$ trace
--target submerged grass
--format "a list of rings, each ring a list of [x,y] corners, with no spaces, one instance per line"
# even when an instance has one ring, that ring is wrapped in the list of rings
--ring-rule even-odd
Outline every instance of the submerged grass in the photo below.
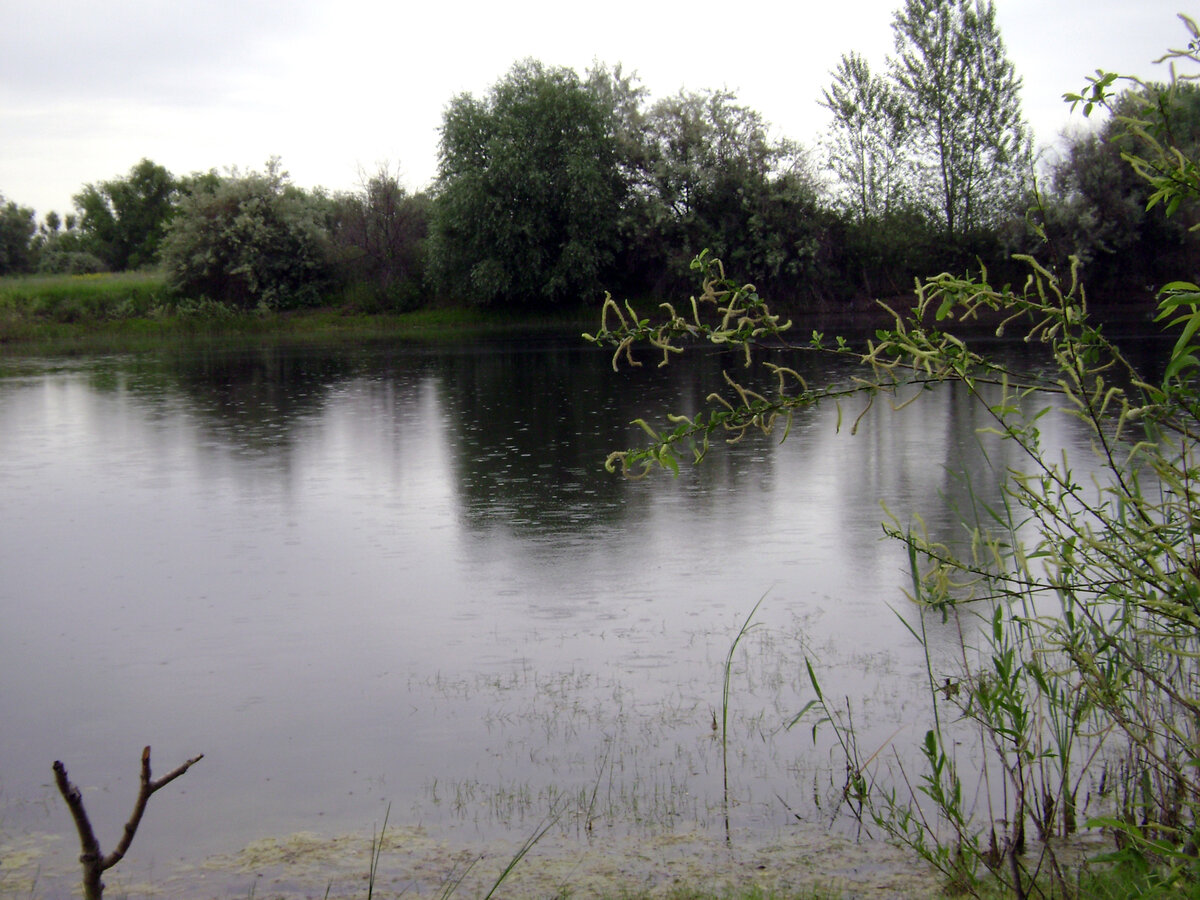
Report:
[[[697,667],[710,673],[693,698],[670,693],[649,702],[617,680],[578,670],[542,673],[521,661],[505,671],[448,679],[441,675],[411,684],[421,706],[446,711],[451,700],[471,701],[494,714],[486,742],[504,759],[527,752],[526,734],[539,735],[534,770],[500,771],[498,779],[446,780],[427,787],[431,797],[398,815],[389,793],[382,828],[335,837],[307,833],[255,842],[236,855],[213,858],[175,873],[160,866],[150,873],[157,897],[246,896],[248,891],[277,900],[305,897],[392,899],[399,896],[502,897],[683,898],[813,900],[837,897],[928,897],[938,884],[891,848],[858,843],[807,824],[788,825],[783,837],[764,837],[743,819],[767,797],[753,798],[747,780],[779,754],[758,722],[793,703],[784,673],[794,636],[791,626],[773,626],[739,614],[733,654],[727,629],[697,634]],[[721,828],[721,746],[710,727],[712,700],[723,695],[729,774],[729,799],[735,819],[732,838]],[[134,866],[113,889],[138,894],[147,878]],[[650,749],[669,745],[678,749],[651,760]],[[554,828],[547,832],[548,809],[555,814]],[[444,830],[433,824],[452,811]],[[61,883],[54,876],[42,897]]]
[[[729,783],[728,722],[731,694],[731,685],[734,655],[739,644],[752,627],[752,622],[765,598],[764,594],[750,611],[730,645],[723,667],[723,679],[720,728],[722,775],[722,800],[726,843],[730,841],[730,827],[729,808],[730,800]]]

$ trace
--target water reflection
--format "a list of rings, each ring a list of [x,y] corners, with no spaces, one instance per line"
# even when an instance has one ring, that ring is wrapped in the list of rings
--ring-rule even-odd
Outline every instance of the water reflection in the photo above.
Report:
[[[901,603],[904,553],[880,534],[881,500],[902,517],[919,508],[938,540],[961,537],[941,503],[993,502],[1008,450],[980,436],[980,409],[952,390],[935,392],[899,414],[878,401],[852,437],[847,426],[860,411],[851,400],[839,433],[833,408],[799,414],[786,444],[763,438],[716,450],[703,468],[635,483],[603,472],[604,454],[638,440],[632,419],[662,410],[695,411],[731,359],[710,354],[685,365],[611,373],[608,355],[570,340],[537,339],[451,347],[209,349],[95,359],[10,361],[0,384],[0,745],[0,828],[69,834],[69,821],[48,783],[50,761],[64,758],[101,822],[121,822],[136,782],[136,753],[149,742],[162,766],[205,752],[176,795],[154,798],[154,828],[135,845],[144,859],[229,850],[263,834],[363,828],[390,802],[399,821],[520,829],[554,800],[606,783],[605,825],[612,828],[717,827],[720,771],[710,726],[729,640],[753,603],[769,595],[736,670],[737,823],[760,829],[786,828],[811,802],[816,779],[838,777],[832,749],[779,726],[807,701],[803,656],[817,660],[830,690],[863,697],[864,743],[921,722],[920,655],[887,607]],[[1083,450],[1067,424],[1053,439]],[[834,370],[805,372],[813,380],[845,377]]]

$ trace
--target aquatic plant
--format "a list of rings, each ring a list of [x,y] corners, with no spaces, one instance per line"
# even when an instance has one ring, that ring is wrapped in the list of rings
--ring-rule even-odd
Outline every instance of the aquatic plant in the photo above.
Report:
[[[729,766],[728,753],[729,747],[728,722],[731,697],[731,685],[734,655],[739,644],[752,627],[753,620],[766,595],[763,596],[752,608],[730,644],[724,663],[721,709],[720,731],[722,774],[722,800],[726,843],[730,843],[729,792]],[[714,715],[714,731],[716,724]]]

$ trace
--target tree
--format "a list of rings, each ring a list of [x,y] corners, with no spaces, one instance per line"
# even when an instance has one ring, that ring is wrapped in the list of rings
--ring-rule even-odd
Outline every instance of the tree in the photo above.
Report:
[[[650,146],[646,132],[648,112],[645,105],[648,92],[635,73],[626,73],[620,64],[611,67],[597,62],[586,73],[587,86],[605,108],[612,111],[613,136],[621,188],[619,212],[616,219],[617,242],[613,261],[605,275],[606,286],[640,292],[645,290],[646,273],[661,271],[662,267],[652,236],[652,227],[655,220],[656,201],[649,188]]]
[[[820,104],[833,114],[832,131],[826,148],[828,164],[842,184],[852,217],[861,225],[870,219],[884,218],[899,205],[906,148],[909,138],[907,116],[891,82],[871,72],[867,61],[859,54],[852,52],[842,56],[829,87],[823,90]]]
[[[93,274],[109,271],[111,267],[88,249],[92,244],[77,227],[78,218],[74,213],[62,217],[54,210],[47,212],[32,241],[32,253],[36,271],[41,274]]]
[[[345,277],[350,281],[368,286],[375,305],[392,308],[414,307],[419,301],[425,266],[425,243],[428,232],[430,200],[426,194],[410,195],[386,166],[381,166],[375,174],[366,180],[358,192],[335,197],[334,204],[332,234],[336,253]]]
[[[890,60],[891,74],[908,123],[915,166],[909,182],[939,221],[947,238],[959,241],[974,230],[994,225],[1028,178],[1032,161],[1031,140],[1021,112],[1019,97],[1021,82],[1006,54],[995,20],[995,8],[991,0],[907,0],[895,14],[893,26],[897,56]]]
[[[463,93],[452,100],[444,113],[432,230],[432,260],[437,281],[445,291],[479,304],[558,304],[598,292],[601,275],[611,263],[617,243],[617,218],[624,186],[618,166],[613,109],[573,71],[529,60],[519,63],[481,99]]]
[[[1041,223],[1049,248],[1057,253],[1060,261],[1075,255],[1083,264],[1083,271],[1093,285],[1118,295],[1169,279],[1173,274],[1196,271],[1200,260],[1200,239],[1191,227],[1200,221],[1200,203],[1184,197],[1168,218],[1147,207],[1155,189],[1124,158],[1138,147],[1129,131],[1132,123],[1147,136],[1176,148],[1187,159],[1200,155],[1200,89],[1194,83],[1181,81],[1168,85],[1150,83],[1128,88],[1109,101],[1110,114],[1096,130],[1079,132],[1068,139],[1063,156],[1051,169],[1050,194],[1040,203]]]
[[[147,159],[143,159],[130,170],[128,177],[87,185],[73,199],[80,214],[79,225],[85,249],[101,259],[114,271],[145,267],[157,262],[160,245],[168,222],[173,214],[178,184],[169,171]]]
[[[914,140],[907,108],[892,77],[876,75],[862,56],[853,52],[843,55],[820,102],[833,115],[825,143],[827,165],[837,178],[844,233],[838,243],[839,266],[856,293],[865,297],[901,293],[923,272],[953,264],[946,256],[960,256],[934,233],[927,208],[913,195]]]
[[[191,193],[183,197],[167,231],[162,250],[164,264],[170,284],[185,295],[228,303],[241,309],[294,307],[317,302],[330,272],[327,223],[328,203],[322,196],[310,194],[291,185],[277,158],[270,160],[264,173],[252,172],[242,175],[234,171],[224,178],[198,178]]]
[[[766,222],[787,224],[792,218],[777,215],[781,204],[797,216],[797,224],[814,210],[816,193],[801,148],[788,142],[771,140],[766,122],[759,113],[736,102],[736,96],[727,91],[682,92],[654,103],[646,117],[647,162],[642,190],[650,200],[650,220],[647,224],[647,239],[660,253],[660,263],[674,288],[687,278],[690,259],[706,247],[757,279],[796,263],[789,239],[770,234]]]
[[[641,84],[636,72],[628,74],[620,63],[612,66],[596,62],[586,73],[585,83],[602,107],[612,113],[611,126],[615,145],[616,159],[623,181],[628,185],[635,185],[641,180],[648,165],[648,148],[645,133],[647,115],[644,104],[649,92]]]
[[[0,275],[20,273],[28,271],[32,263],[31,242],[36,230],[34,219],[34,212],[31,208],[20,206],[14,201],[5,201],[3,195],[0,195]]]

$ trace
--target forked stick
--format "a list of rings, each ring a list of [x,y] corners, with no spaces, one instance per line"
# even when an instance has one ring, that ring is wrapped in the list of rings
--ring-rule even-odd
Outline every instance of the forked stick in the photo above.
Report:
[[[146,808],[150,796],[159,789],[182,775],[193,765],[203,758],[203,753],[191,759],[159,779],[151,779],[150,747],[146,746],[142,752],[140,786],[134,809],[124,828],[123,837],[114,851],[107,855],[103,854],[85,809],[80,789],[69,781],[64,764],[56,760],[53,765],[56,783],[74,819],[82,849],[80,860],[83,870],[83,886],[86,900],[102,900],[104,885],[101,880],[102,873],[117,864],[128,851]]]

